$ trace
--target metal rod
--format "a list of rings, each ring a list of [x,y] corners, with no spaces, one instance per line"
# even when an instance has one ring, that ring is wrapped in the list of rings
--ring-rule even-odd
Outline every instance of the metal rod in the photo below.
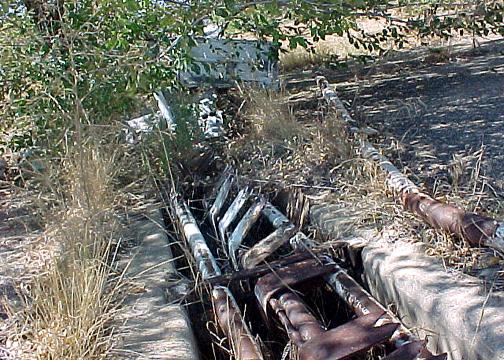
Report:
[[[235,219],[241,209],[249,197],[250,195],[250,191],[247,187],[241,190],[240,190],[238,194],[235,198],[230,206],[222,218],[219,223],[219,231],[221,240],[225,245],[226,241],[226,233],[227,229]]]
[[[228,253],[233,265],[236,270],[239,268],[236,253],[240,246],[243,240],[248,233],[255,222],[257,221],[266,202],[264,198],[258,197],[248,210],[238,224],[231,235],[229,239],[228,246]]]
[[[361,151],[363,156],[376,162],[388,175],[387,184],[401,201],[404,208],[420,217],[432,227],[450,232],[466,240],[473,246],[488,246],[504,252],[504,222],[488,217],[466,211],[453,205],[443,203],[422,192],[417,186],[397,169],[387,158],[380,154],[374,146],[366,142],[361,142]],[[343,119],[349,126],[354,122],[350,115],[334,90],[332,90],[327,80],[322,76],[317,76],[316,81],[325,100],[339,111]]]

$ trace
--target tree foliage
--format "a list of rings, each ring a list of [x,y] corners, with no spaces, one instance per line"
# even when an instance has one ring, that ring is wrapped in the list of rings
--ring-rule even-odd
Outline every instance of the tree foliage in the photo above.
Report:
[[[496,1],[479,2],[475,5],[453,7],[430,1],[412,3],[404,0],[387,2],[374,0],[269,0],[247,1],[225,0],[51,0],[12,0],[4,4],[0,19],[0,109],[2,138],[12,147],[20,148],[50,141],[57,144],[72,140],[71,134],[82,124],[106,124],[130,114],[141,99],[155,89],[178,87],[177,72],[188,67],[191,61],[187,51],[203,33],[206,20],[219,25],[223,36],[230,36],[241,33],[269,40],[278,45],[285,44],[292,49],[300,46],[309,49],[314,43],[330,35],[347,36],[355,47],[378,53],[385,42],[392,40],[401,48],[408,32],[414,31],[420,36],[450,36],[455,32],[487,35],[491,32],[503,34],[503,4]],[[363,17],[380,18],[386,21],[381,32],[369,34],[357,29],[357,20]],[[396,18],[394,11],[399,8],[413,9],[409,18]]]

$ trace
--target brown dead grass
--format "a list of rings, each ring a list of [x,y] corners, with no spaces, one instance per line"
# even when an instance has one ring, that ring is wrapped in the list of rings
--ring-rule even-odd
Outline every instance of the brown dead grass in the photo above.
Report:
[[[276,184],[271,188],[288,187],[303,187],[307,189],[313,186],[322,187],[330,183],[331,174],[329,170],[350,156],[351,150],[343,134],[344,128],[338,116],[321,122],[310,116],[306,116],[306,122],[299,112],[299,106],[294,106],[294,96],[284,91],[277,94],[273,94],[263,91],[254,90],[246,94],[246,103],[244,107],[243,114],[233,125],[241,127],[241,137],[233,140],[229,144],[227,154],[240,170],[241,174],[247,175],[249,179],[253,179],[263,186]],[[309,109],[309,113],[316,113],[317,109]]]
[[[62,192],[65,196],[62,206],[53,211],[45,235],[59,245],[59,249],[45,265],[42,273],[29,280],[29,286],[22,295],[23,303],[21,311],[12,317],[17,320],[16,325],[17,330],[10,333],[6,349],[13,359],[68,359],[105,358],[111,347],[113,337],[108,328],[118,302],[118,291],[122,282],[112,280],[116,270],[111,262],[118,245],[120,227],[116,217],[114,208],[116,201],[112,182],[115,177],[114,155],[97,148],[87,146],[72,154],[68,160],[62,163],[59,176],[63,179]]]
[[[249,131],[244,131],[243,137],[229,145],[229,155],[234,158],[240,173],[253,180],[265,190],[275,193],[280,189],[301,189],[312,205],[320,202],[335,204],[334,212],[339,214],[340,220],[334,224],[337,231],[331,240],[358,235],[360,231],[370,231],[378,237],[384,237],[390,241],[399,240],[425,243],[427,254],[439,258],[447,267],[478,276],[480,270],[503,263],[492,249],[471,248],[465,242],[450,235],[433,229],[402,208],[386,187],[385,175],[372,163],[359,157],[356,151],[359,143],[349,139],[339,115],[319,104],[316,109],[299,106],[286,112],[293,96],[285,92],[274,96],[274,103],[254,92],[254,101],[248,100],[244,120],[249,123]],[[452,183],[438,183],[438,188],[426,191],[471,211],[481,211],[481,205],[489,201],[482,196],[485,180],[481,170],[481,151],[463,159],[455,158],[450,166]],[[303,96],[316,96],[312,93],[303,94]],[[290,207],[303,206],[301,202]],[[297,221],[303,223],[303,215]],[[493,196],[491,201],[500,201]],[[323,246],[332,246],[330,241]],[[286,131],[280,132],[282,125]]]
[[[253,135],[257,138],[267,142],[290,142],[298,140],[303,136],[303,130],[297,122],[293,113],[292,109],[287,106],[283,103],[283,98],[285,94],[260,90],[251,90],[247,95],[249,105],[246,111],[252,125],[252,129]]]

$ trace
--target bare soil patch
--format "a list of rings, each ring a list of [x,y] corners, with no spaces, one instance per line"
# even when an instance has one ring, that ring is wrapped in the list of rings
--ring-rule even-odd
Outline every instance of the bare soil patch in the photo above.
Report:
[[[390,63],[385,66],[368,67],[352,74],[342,74],[337,84],[338,92],[346,101],[356,120],[380,130],[381,135],[378,141],[382,149],[419,184],[423,184],[437,195],[448,196],[454,187],[459,189],[463,196],[474,198],[474,211],[490,211],[499,216],[504,215],[501,201],[504,194],[504,150],[502,146],[504,134],[504,40],[486,43],[478,49],[450,54],[446,49],[428,53],[422,58]]]

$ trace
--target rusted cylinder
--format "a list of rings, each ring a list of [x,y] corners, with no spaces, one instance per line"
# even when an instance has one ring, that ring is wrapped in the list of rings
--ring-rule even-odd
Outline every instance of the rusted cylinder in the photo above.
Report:
[[[323,327],[307,308],[303,301],[295,294],[291,292],[286,292],[279,297],[279,303],[285,311],[287,317],[292,325],[298,332],[303,342],[308,341],[313,338],[321,335],[325,330]]]
[[[336,270],[332,273],[324,276],[325,280],[338,295],[342,299],[349,305],[358,316],[365,316],[371,314],[384,313],[383,318],[384,321],[400,324],[390,339],[398,348],[407,342],[415,338],[410,331],[390,312],[385,308],[339,266],[335,264]]]
[[[458,235],[468,241],[471,245],[476,246],[487,245],[486,240],[494,237],[500,224],[494,219],[474,213],[469,213],[459,208],[449,204],[445,204],[425,194],[419,193],[402,193],[402,202],[405,208],[417,215],[434,228],[444,230]]]
[[[441,229],[456,235],[465,240],[474,246],[488,246],[504,252],[504,222],[500,222],[489,217],[469,212],[452,205],[443,203],[422,192],[416,185],[396,168],[385,156],[381,155],[373,145],[364,141],[360,147],[363,156],[375,162],[388,174],[387,185],[401,201],[405,209],[420,217],[427,223],[437,229]],[[348,127],[352,124],[353,120],[334,90],[332,90],[327,80],[321,76],[317,76],[316,81],[325,100],[336,108],[341,114]]]
[[[220,327],[227,335],[234,354],[235,358],[239,360],[264,360],[261,351],[256,341],[253,337],[245,324],[240,310],[229,290],[225,287],[217,286],[212,291],[212,298],[215,310]]]

